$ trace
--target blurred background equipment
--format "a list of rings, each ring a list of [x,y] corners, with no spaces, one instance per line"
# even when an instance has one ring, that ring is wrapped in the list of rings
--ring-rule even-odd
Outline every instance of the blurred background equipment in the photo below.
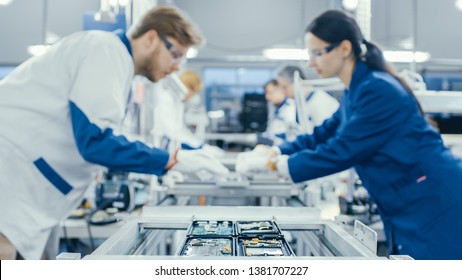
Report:
[[[133,210],[135,206],[135,191],[134,187],[131,183],[128,178],[128,173],[122,172],[107,172],[104,176],[103,181],[96,186],[96,198],[95,200],[96,208],[101,210],[105,210],[109,208],[115,208],[120,211],[125,211],[129,212]]]
[[[245,93],[243,97],[242,104],[242,111],[240,115],[240,120],[243,128],[243,132],[261,132],[265,131],[267,126],[268,112],[268,108],[266,100],[264,95],[259,93]]]

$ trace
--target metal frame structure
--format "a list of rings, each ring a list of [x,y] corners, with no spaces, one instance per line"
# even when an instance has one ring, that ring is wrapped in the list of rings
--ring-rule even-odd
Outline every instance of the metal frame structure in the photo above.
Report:
[[[290,232],[297,240],[296,246],[298,253],[303,255],[288,258],[305,259],[329,259],[333,258],[352,259],[385,259],[382,257],[378,257],[369,244],[374,243],[373,239],[363,243],[365,236],[355,236],[344,229],[341,225],[329,220],[319,220],[319,210],[314,208],[272,207],[214,207],[181,206],[177,207],[147,207],[144,211],[142,218],[127,222],[117,233],[112,236],[90,255],[83,259],[182,259],[186,257],[164,255],[164,251],[155,249],[165,241],[171,238],[173,232],[179,230],[186,230],[193,220],[229,220],[233,221],[252,220],[275,220],[283,232]],[[187,259],[221,259],[230,257],[212,257],[208,256],[194,257],[188,256]],[[365,229],[363,224],[357,232],[365,232],[370,238],[373,231]],[[247,259],[251,258],[260,259],[262,257],[231,257],[235,259]],[[272,259],[288,257],[268,257]]]

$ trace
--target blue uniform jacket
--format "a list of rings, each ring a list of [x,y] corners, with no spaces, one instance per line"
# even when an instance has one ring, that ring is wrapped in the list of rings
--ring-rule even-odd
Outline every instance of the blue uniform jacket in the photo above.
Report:
[[[315,128],[313,134],[299,136],[295,141],[282,144],[279,148],[283,154],[289,154],[288,164],[291,177],[295,183],[335,173],[351,167],[355,168],[372,198],[377,203],[384,225],[390,252],[394,254],[406,254],[418,259],[462,259],[462,172],[462,161],[445,148],[439,134],[428,124],[420,113],[414,99],[394,77],[385,72],[373,71],[363,61],[357,61],[349,89],[345,91],[338,111],[321,125]]]

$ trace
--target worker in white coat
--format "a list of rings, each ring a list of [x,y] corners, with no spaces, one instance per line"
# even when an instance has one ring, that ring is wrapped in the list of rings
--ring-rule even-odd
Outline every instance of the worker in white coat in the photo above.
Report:
[[[202,39],[197,30],[181,12],[171,7],[159,7],[150,10],[128,36],[121,32],[85,31],[68,36],[49,48],[44,55],[27,60],[0,82],[0,212],[0,257],[4,259],[21,257],[25,259],[40,259],[52,229],[68,216],[81,202],[85,191],[93,179],[99,167],[103,166],[115,170],[161,175],[171,169],[183,172],[196,172],[202,170],[217,174],[226,174],[228,170],[216,160],[201,151],[189,151],[179,150],[171,154],[162,150],[152,148],[139,141],[131,142],[115,131],[124,117],[132,77],[137,73],[154,82],[177,70],[181,59],[186,53],[189,47],[200,43]]]
[[[321,125],[326,119],[330,118],[339,107],[339,102],[334,98],[324,91],[320,90],[316,90],[314,91],[306,92],[305,101],[306,99],[305,107],[308,117],[307,127],[304,133],[312,133],[314,128],[315,127]],[[285,92],[288,97],[294,99],[294,73],[298,71],[301,79],[306,79],[301,68],[294,66],[285,66],[278,72],[278,81],[279,85]]]
[[[199,75],[195,71],[187,70],[180,73],[178,77],[171,76],[167,79],[162,80],[155,86],[156,103],[154,106],[154,123],[153,132],[155,145],[161,148],[173,151],[179,148],[190,150],[203,149],[211,155],[218,158],[224,156],[225,152],[220,148],[206,144],[186,126],[186,117],[191,115],[186,115],[186,103],[202,91],[202,82]],[[179,85],[173,86],[172,83],[181,83],[185,91],[181,90]],[[204,118],[208,118],[205,114]]]

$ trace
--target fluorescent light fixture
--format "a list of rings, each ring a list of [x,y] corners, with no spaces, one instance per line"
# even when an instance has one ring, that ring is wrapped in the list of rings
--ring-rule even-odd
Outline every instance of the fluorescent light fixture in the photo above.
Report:
[[[190,59],[191,58],[195,58],[198,54],[198,50],[199,49],[193,47],[189,48],[189,49],[186,55],[186,58]]]
[[[263,56],[268,59],[277,60],[309,60],[309,56],[307,50],[303,49],[283,48],[273,48],[271,49],[264,49],[263,52]]]
[[[11,0],[0,0],[0,5],[6,6],[8,5],[13,1]]]
[[[263,52],[264,57],[268,59],[279,60],[309,60],[309,56],[307,50],[303,49],[275,48],[273,49],[265,49]],[[418,63],[428,61],[430,58],[430,54],[427,52],[398,51],[384,51],[384,56],[387,61],[394,62],[412,62],[414,61]]]
[[[427,52],[422,52],[402,51],[384,51],[384,56],[387,61],[394,62],[401,62],[405,63],[416,62],[424,62],[429,60],[430,56],[431,55]]]
[[[30,55],[34,56],[38,56],[43,55],[50,46],[60,40],[60,38],[57,34],[50,32],[46,32],[46,36],[45,43],[43,44],[34,45],[30,45],[27,47],[27,51]]]
[[[347,10],[352,11],[356,9],[358,5],[359,1],[360,0],[342,0],[342,6]]]
[[[209,118],[214,119],[222,118],[226,115],[225,114],[223,110],[218,110],[216,111],[209,111],[208,114]]]
[[[462,0],[456,0],[455,2],[455,6],[457,9],[462,11]]]
[[[27,47],[27,52],[31,55],[36,56],[40,56],[44,54],[49,47],[49,45],[31,45]]]

